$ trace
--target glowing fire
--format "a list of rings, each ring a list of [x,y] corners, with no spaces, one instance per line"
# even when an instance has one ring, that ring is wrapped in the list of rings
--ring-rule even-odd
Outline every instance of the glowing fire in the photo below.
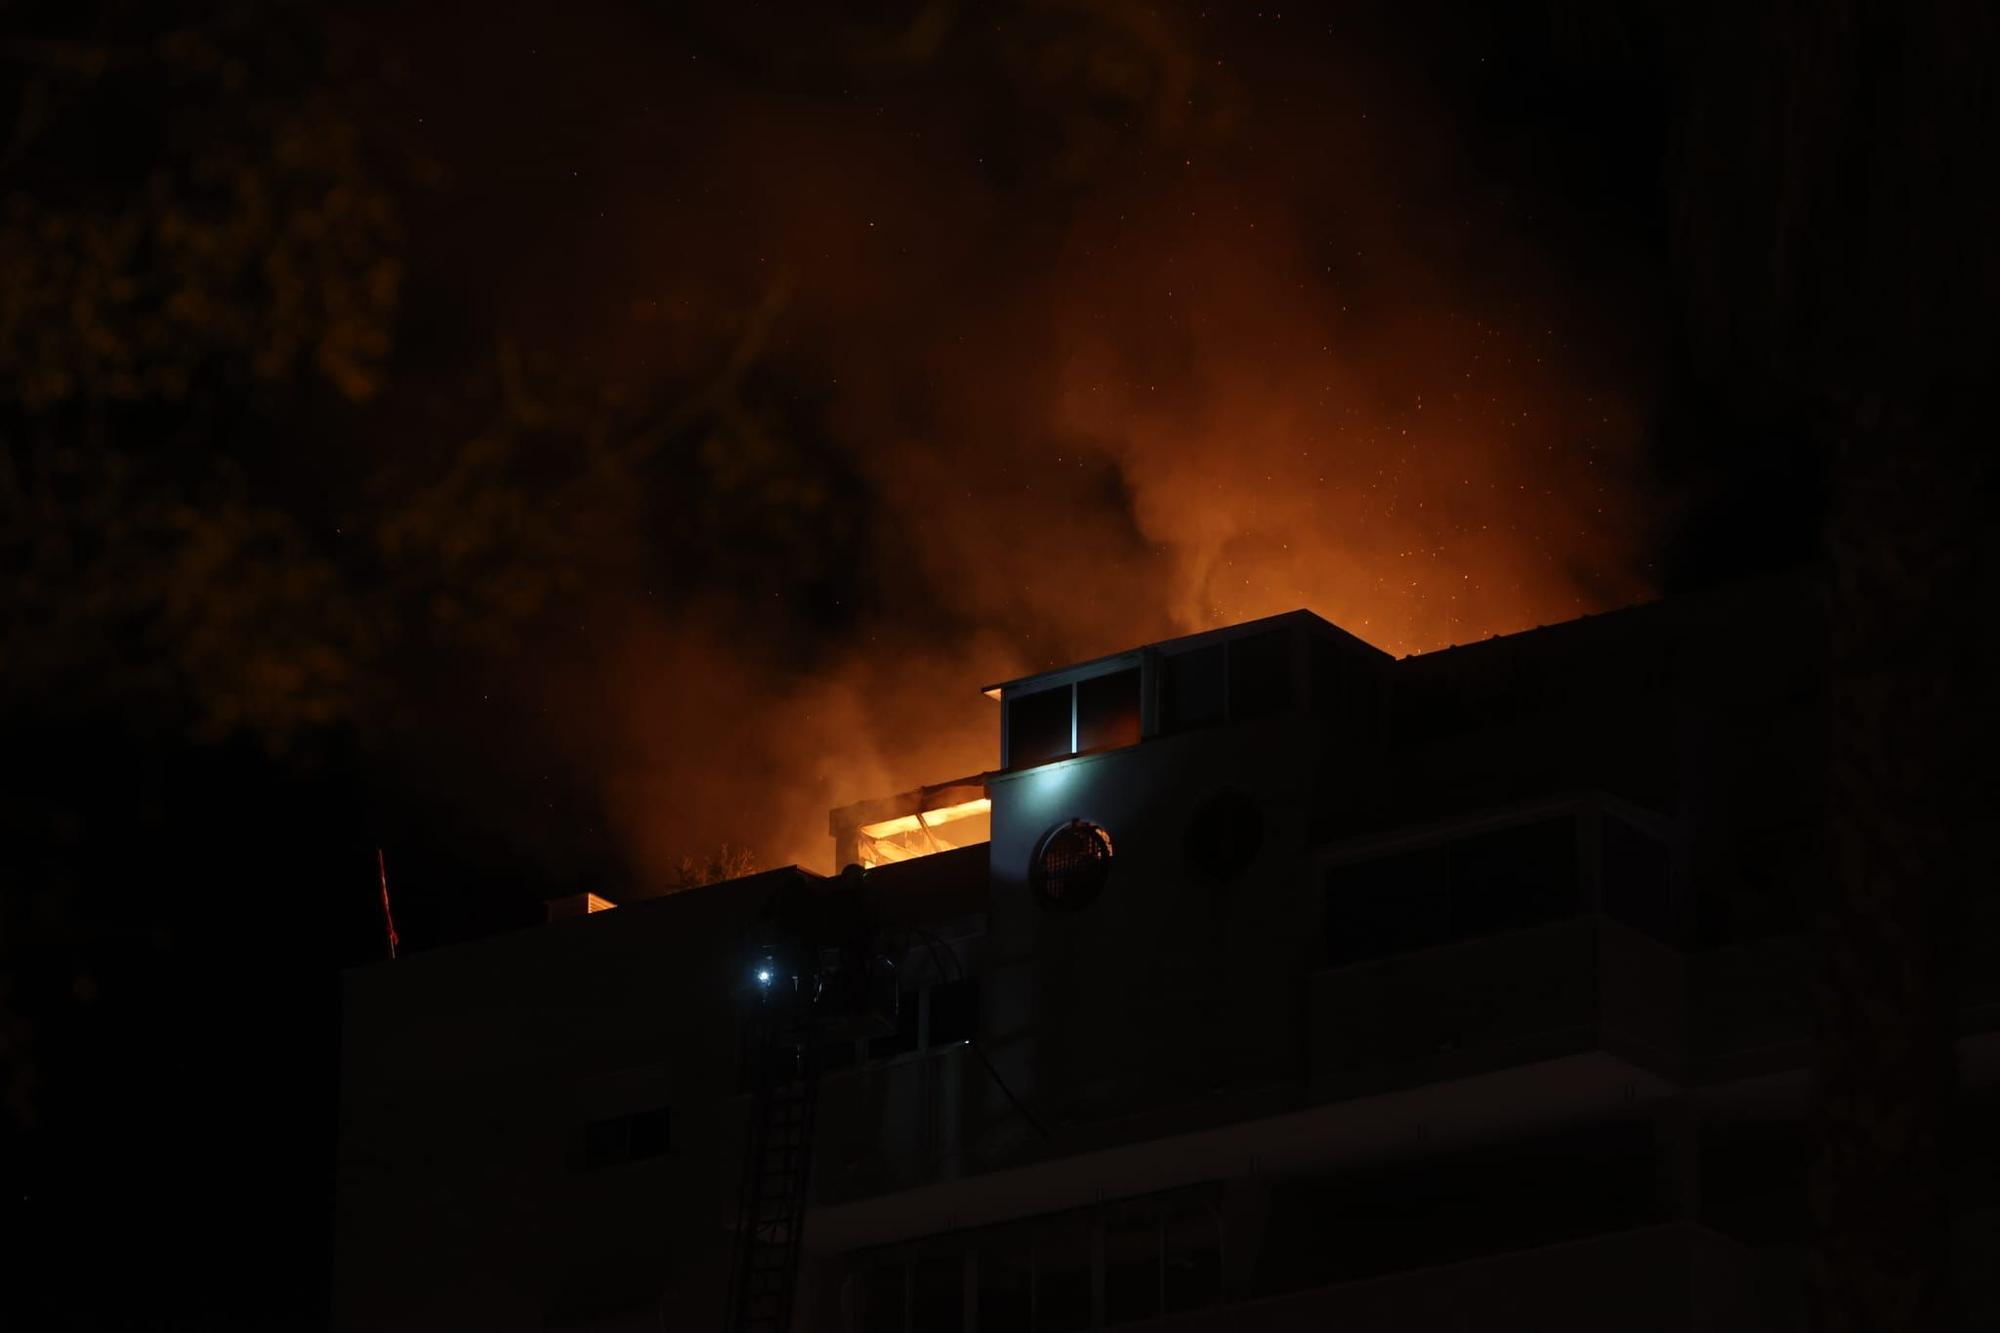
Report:
[[[870,867],[902,861],[987,841],[990,837],[990,799],[982,797],[945,806],[922,810],[858,827],[857,851],[861,865]]]

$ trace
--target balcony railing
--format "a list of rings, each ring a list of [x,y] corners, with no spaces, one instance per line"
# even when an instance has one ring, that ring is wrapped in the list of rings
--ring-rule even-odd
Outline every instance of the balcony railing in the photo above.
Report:
[[[1744,941],[1689,956],[1690,1031],[1700,1079],[1718,1081],[1804,1067],[1811,1062],[1815,1022],[1815,983],[1821,962],[1818,943],[1811,933],[1794,933]],[[1956,971],[1950,986],[1959,1012],[1955,1023],[1961,1035],[2000,1029],[2000,897],[1967,895],[1946,947]]]
[[[1589,915],[1319,971],[1308,980],[1310,1097],[1316,1103],[1394,1090],[1589,1051],[1606,1051],[1662,1077],[1677,1078],[1684,1064],[1682,958],[1676,950],[1600,915]]]
[[[984,1073],[968,1046],[960,1044],[826,1077],[820,1092],[815,1171],[815,1201],[824,1204],[881,1194],[958,1177],[974,1166],[967,1158],[979,1145]]]
[[[1118,1326],[1136,1333],[1311,1333],[1334,1328],[1344,1333],[1399,1333],[1413,1329],[1476,1333],[1553,1333],[1563,1330],[1620,1330],[1624,1333],[1734,1333],[1788,1326],[1763,1306],[1756,1257],[1739,1243],[1690,1223],[1673,1223],[1237,1303],[1212,1310]]]

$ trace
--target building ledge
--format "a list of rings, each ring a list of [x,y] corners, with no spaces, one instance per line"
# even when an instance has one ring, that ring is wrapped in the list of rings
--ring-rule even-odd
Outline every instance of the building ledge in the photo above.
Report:
[[[1611,1328],[1663,1332],[1737,1333],[1771,1328],[1760,1294],[1758,1259],[1745,1245],[1693,1222],[1671,1222],[1339,1283],[1122,1325],[1134,1333],[1274,1333],[1338,1328],[1345,1333],[1396,1333],[1415,1328],[1547,1333],[1551,1330]]]
[[[821,1202],[807,1211],[806,1244],[812,1253],[833,1253],[1216,1179],[1323,1170],[1459,1145],[1475,1145],[1670,1095],[1675,1085],[1606,1051],[1592,1051],[1451,1081],[1368,1096],[1151,1139],[1072,1152],[1059,1138],[1052,1149],[1022,1138],[1022,1155],[1005,1164],[975,1165],[958,1177],[863,1189],[828,1200],[822,1176]],[[821,1171],[831,1166],[821,1148]]]

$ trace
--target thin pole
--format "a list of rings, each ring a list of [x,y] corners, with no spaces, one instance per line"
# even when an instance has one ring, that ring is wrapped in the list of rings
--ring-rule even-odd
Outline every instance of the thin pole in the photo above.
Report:
[[[393,960],[397,957],[399,938],[393,918],[391,907],[384,855],[382,850],[379,846],[377,850],[379,879],[382,909],[384,914],[389,953],[389,957]]]

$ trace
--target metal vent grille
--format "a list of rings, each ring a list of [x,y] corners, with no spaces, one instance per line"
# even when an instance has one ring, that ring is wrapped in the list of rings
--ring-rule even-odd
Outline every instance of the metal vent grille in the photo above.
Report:
[[[1031,877],[1034,893],[1043,906],[1072,910],[1084,906],[1100,892],[1108,878],[1113,852],[1111,839],[1106,830],[1082,820],[1073,820],[1050,833],[1044,840],[1035,860]]]

